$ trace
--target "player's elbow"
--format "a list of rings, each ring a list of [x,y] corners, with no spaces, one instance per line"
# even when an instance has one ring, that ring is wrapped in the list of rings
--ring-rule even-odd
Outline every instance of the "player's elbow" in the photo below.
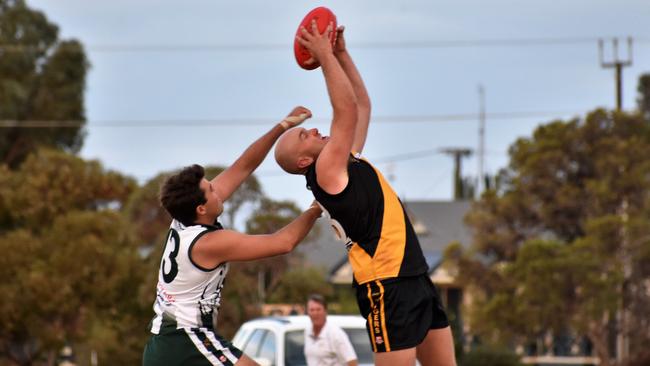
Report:
[[[282,255],[290,253],[297,244],[297,240],[291,237],[285,233],[281,231],[276,233],[276,251],[278,255]]]
[[[298,243],[294,240],[287,240],[283,242],[280,248],[280,254],[282,255],[290,253],[295,247],[297,244]]]
[[[371,102],[367,95],[365,95],[361,97],[357,97],[357,107],[359,110],[363,110],[370,111],[371,109]]]

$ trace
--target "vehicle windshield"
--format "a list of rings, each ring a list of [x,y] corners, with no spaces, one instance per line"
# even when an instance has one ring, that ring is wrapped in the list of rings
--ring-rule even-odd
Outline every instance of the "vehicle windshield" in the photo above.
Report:
[[[306,366],[306,362],[304,354],[304,330],[297,330],[295,331],[290,331],[285,334],[285,366]],[[360,329],[356,329],[342,328],[347,334],[355,350],[359,364],[374,364],[372,351],[365,328]]]

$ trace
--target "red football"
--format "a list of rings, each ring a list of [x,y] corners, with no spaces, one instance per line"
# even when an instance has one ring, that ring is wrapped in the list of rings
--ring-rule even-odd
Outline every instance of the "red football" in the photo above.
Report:
[[[311,21],[316,19],[317,26],[320,33],[324,32],[330,22],[333,22],[333,30],[330,35],[330,40],[334,45],[337,24],[336,17],[332,11],[325,7],[317,7],[308,13],[301,22],[296,32],[296,36],[300,35],[300,31],[303,26],[309,31],[311,28]],[[308,50],[301,45],[296,39],[294,42],[294,52],[296,60],[299,66],[307,70],[312,70],[317,68],[321,65],[317,62],[308,65],[304,63],[312,57]]]

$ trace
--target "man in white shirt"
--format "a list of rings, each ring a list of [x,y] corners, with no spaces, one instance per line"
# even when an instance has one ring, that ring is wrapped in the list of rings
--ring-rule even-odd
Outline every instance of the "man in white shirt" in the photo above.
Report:
[[[304,352],[308,366],[358,366],[357,357],[353,347],[346,333],[339,327],[333,324],[327,322],[327,304],[323,296],[315,294],[310,296],[307,303],[307,313],[313,325],[305,329],[305,341]]]

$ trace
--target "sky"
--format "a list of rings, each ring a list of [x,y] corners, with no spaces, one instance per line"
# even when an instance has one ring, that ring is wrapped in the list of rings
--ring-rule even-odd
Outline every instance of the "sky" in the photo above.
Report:
[[[101,161],[104,167],[135,177],[142,184],[159,173],[192,164],[229,165],[254,141],[299,104],[311,109],[315,117],[304,124],[328,135],[331,110],[321,70],[307,71],[298,68],[293,55],[293,38],[301,18],[316,6],[328,6],[336,15],[339,24],[345,25],[348,48],[365,81],[374,108],[364,156],[382,170],[403,200],[448,200],[452,198],[453,159],[438,150],[446,148],[478,148],[479,85],[484,86],[486,114],[484,172],[494,173],[508,164],[507,149],[519,138],[529,138],[538,125],[558,119],[577,118],[598,107],[615,108],[614,69],[600,67],[598,39],[604,39],[604,62],[614,62],[612,38],[620,38],[618,60],[629,60],[627,37],[633,37],[632,65],[623,69],[623,108],[634,110],[638,77],[650,71],[650,2],[646,0],[568,0],[564,1],[518,0],[393,1],[379,0],[302,1],[114,0],[27,0],[28,6],[44,12],[50,21],[60,26],[60,39],[78,39],[85,47],[90,63],[85,96],[87,135],[80,156]],[[266,195],[277,200],[292,200],[305,209],[313,199],[302,177],[283,174],[270,154],[256,172]],[[476,154],[463,160],[463,175],[477,176],[479,161]]]

